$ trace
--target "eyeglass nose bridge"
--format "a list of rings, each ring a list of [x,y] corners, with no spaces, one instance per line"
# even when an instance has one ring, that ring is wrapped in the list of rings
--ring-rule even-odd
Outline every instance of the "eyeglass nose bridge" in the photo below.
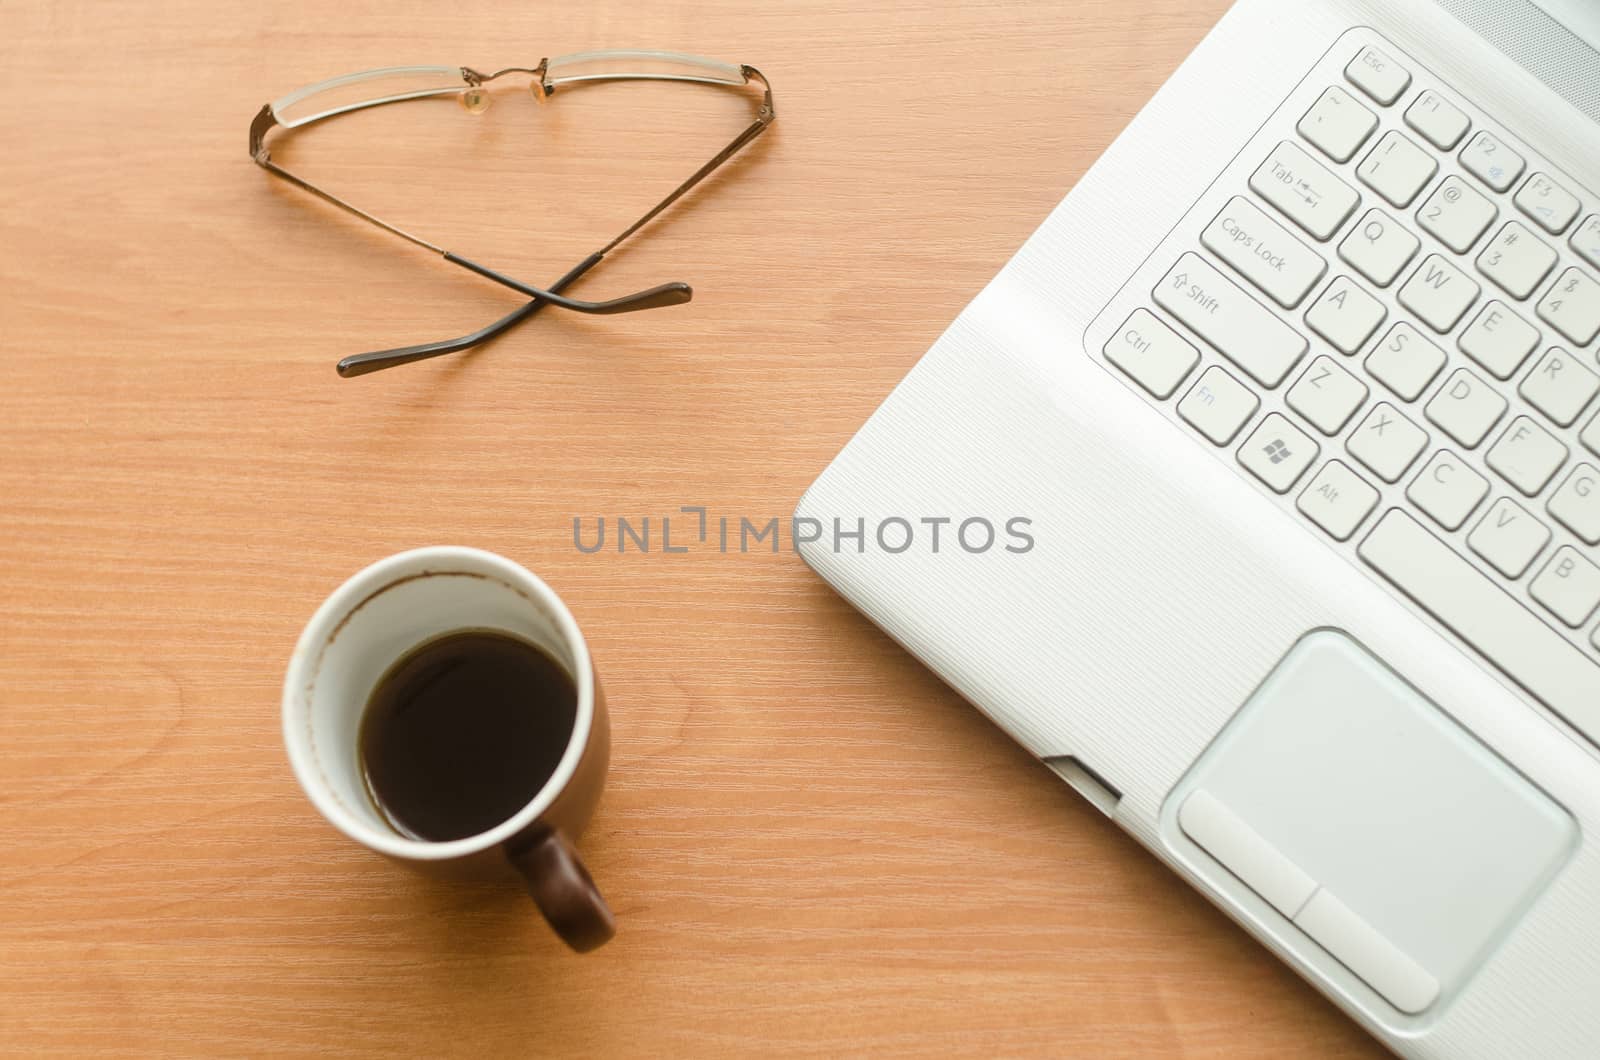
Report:
[[[489,98],[485,89],[489,83],[507,74],[519,73],[531,75],[530,92],[536,101],[543,103],[550,97],[553,87],[547,80],[548,57],[535,68],[515,67],[504,68],[487,74],[466,66],[460,68],[462,76],[470,87],[462,93],[461,98],[464,106],[472,113],[480,113],[487,108]]]

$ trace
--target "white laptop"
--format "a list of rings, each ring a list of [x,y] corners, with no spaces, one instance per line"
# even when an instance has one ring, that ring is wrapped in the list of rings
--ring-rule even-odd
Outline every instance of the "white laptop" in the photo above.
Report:
[[[838,591],[1393,1050],[1411,1056],[1600,1057],[1600,224],[1600,4],[1592,0],[1244,0],[1226,16],[996,278],[969,305],[801,500],[796,514],[822,528],[802,554]]]

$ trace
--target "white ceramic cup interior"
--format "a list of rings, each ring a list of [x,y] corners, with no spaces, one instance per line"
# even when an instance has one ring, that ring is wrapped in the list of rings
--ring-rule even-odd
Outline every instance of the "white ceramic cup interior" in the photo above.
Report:
[[[380,560],[351,577],[328,597],[305,627],[289,663],[283,694],[283,732],[291,766],[311,801],[330,822],[355,840],[391,856],[416,860],[442,860],[471,854],[498,844],[522,831],[544,812],[570,781],[588,741],[594,715],[594,676],[583,636],[562,601],[545,583],[524,568],[491,552],[443,545],[404,552]],[[556,770],[533,799],[517,813],[488,831],[454,841],[432,842],[401,835],[373,807],[363,784],[358,748],[359,722],[372,690],[391,665],[412,648],[441,635],[462,630],[495,630],[535,643],[567,668],[578,690],[574,728]]]

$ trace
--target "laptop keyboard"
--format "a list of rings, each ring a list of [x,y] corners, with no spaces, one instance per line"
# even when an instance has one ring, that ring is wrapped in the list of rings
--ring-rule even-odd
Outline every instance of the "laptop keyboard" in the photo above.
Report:
[[[1494,663],[1511,678],[1600,744],[1600,265],[1600,196],[1565,174],[1391,43],[1364,29],[1343,36],[1090,329],[1091,341],[1108,362],[1194,435]]]

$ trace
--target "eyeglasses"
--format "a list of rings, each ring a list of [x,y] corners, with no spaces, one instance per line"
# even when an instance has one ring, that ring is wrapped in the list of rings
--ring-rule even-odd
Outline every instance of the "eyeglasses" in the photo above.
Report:
[[[423,66],[389,68],[346,75],[300,89],[262,107],[249,127],[250,157],[267,171],[412,244],[442,256],[447,261],[532,298],[530,302],[484,328],[458,338],[351,356],[337,362],[339,376],[352,377],[471,348],[502,334],[548,305],[583,313],[614,314],[681,304],[692,298],[692,288],[681,282],[667,283],[605,301],[584,301],[566,297],[561,292],[757,137],[775,120],[772,90],[765,77],[755,68],[681,54],[652,51],[599,51],[545,59],[533,68],[512,67],[485,74],[469,67]],[[275,128],[284,133],[355,111],[407,101],[455,98],[466,112],[480,116],[494,100],[489,85],[509,75],[530,75],[529,94],[542,105],[559,89],[596,82],[653,81],[711,85],[741,88],[757,81],[763,92],[754,120],[725,147],[621,233],[546,288],[529,285],[457,254],[383,220],[272,162],[265,140]]]

